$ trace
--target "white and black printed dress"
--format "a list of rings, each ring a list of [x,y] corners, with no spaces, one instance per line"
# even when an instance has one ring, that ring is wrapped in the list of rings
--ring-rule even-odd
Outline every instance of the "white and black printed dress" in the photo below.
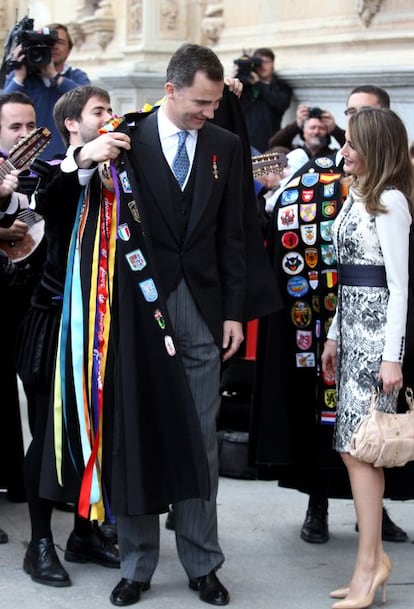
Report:
[[[364,204],[351,189],[350,193],[333,226],[333,240],[337,251],[338,263],[357,265],[384,265],[388,287],[375,287],[340,285],[338,295],[338,307],[328,334],[328,338],[337,340],[338,355],[337,360],[337,411],[334,441],[334,448],[340,452],[349,452],[351,434],[369,408],[373,386],[376,381],[381,361],[401,362],[403,357],[407,310],[408,284],[408,243],[411,220],[407,201],[401,192],[394,189],[384,190],[381,200],[388,212],[372,216],[367,212]],[[381,394],[379,408],[389,412],[396,411],[397,396]]]

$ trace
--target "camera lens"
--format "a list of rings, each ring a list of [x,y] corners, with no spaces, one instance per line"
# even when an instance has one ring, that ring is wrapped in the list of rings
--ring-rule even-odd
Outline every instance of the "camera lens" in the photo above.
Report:
[[[35,45],[27,48],[26,51],[26,60],[28,64],[33,65],[48,65],[51,61],[51,49],[46,45]]]

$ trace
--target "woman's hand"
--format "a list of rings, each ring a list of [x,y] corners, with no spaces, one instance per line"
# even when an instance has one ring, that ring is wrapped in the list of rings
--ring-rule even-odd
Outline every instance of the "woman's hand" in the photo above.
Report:
[[[382,385],[382,392],[388,394],[394,391],[399,391],[403,386],[403,377],[401,364],[397,362],[383,361],[380,366],[378,376],[378,380]]]
[[[336,372],[337,354],[337,340],[327,339],[325,343],[323,352],[321,358],[323,371],[328,375],[334,377]]]

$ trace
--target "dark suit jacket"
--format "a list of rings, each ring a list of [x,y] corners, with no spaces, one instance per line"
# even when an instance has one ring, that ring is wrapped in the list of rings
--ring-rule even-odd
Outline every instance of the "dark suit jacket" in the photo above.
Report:
[[[132,148],[128,156],[138,181],[139,196],[144,216],[142,220],[151,239],[159,282],[165,297],[175,288],[180,278],[184,277],[200,310],[218,345],[221,346],[223,320],[243,321],[246,285],[245,237],[243,226],[242,167],[241,145],[239,137],[209,122],[199,131],[193,166],[194,175],[194,192],[186,236],[183,243],[180,235],[176,212],[172,203],[171,186],[171,171],[164,157],[158,135],[156,111],[146,115],[129,115],[122,125],[130,135]],[[213,171],[213,158],[216,158],[217,172]]]

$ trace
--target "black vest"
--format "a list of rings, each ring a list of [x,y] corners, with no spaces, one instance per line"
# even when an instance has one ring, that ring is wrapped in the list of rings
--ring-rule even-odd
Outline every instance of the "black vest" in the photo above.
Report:
[[[181,243],[184,243],[189,220],[194,192],[195,172],[195,163],[193,162],[189,178],[183,192],[181,189],[172,172],[170,177],[171,185],[172,201],[176,214]]]

